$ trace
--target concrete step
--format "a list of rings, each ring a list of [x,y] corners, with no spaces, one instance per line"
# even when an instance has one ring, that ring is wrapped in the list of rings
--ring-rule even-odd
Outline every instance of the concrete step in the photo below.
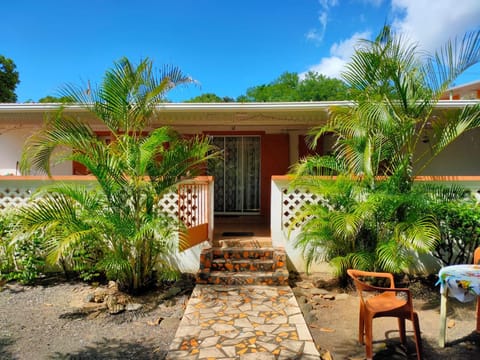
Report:
[[[222,248],[230,248],[234,247],[247,248],[271,248],[272,244],[271,239],[267,238],[261,238],[257,239],[253,238],[241,239],[236,238],[232,239],[222,239],[218,240],[218,242]]]
[[[252,272],[248,271],[244,272],[237,272],[215,271],[201,272],[197,273],[197,284],[204,284],[227,285],[265,285],[284,286],[288,285],[288,280],[289,274],[287,269],[280,269],[273,272],[258,272],[260,271]]]
[[[211,271],[224,271],[239,272],[250,271],[273,272],[276,268],[276,264],[274,260],[242,259],[227,259],[221,258],[219,259],[213,259],[211,266]]]

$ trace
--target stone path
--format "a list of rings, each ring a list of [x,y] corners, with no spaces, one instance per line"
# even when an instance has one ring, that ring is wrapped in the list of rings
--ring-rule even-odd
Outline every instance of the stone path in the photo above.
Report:
[[[279,360],[296,359],[308,360],[321,359],[291,288],[287,286],[264,286],[260,285],[240,286],[205,285],[196,285],[188,304],[166,359],[217,360],[237,359],[242,360],[257,359]]]

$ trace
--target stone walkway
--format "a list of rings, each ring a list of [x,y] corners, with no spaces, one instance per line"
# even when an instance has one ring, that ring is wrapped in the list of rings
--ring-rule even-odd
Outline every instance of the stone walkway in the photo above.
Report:
[[[166,359],[171,360],[178,359],[195,360],[199,359],[218,360],[237,359],[242,360],[257,359],[288,360],[297,359],[308,360],[321,359],[291,288],[287,286],[264,286],[260,285],[240,286],[205,285],[196,285],[188,304]]]

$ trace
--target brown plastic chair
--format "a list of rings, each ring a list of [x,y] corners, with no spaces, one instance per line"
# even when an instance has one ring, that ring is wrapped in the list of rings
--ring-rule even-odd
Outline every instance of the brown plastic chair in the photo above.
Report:
[[[422,348],[418,315],[414,312],[411,294],[408,288],[395,288],[393,275],[389,273],[370,272],[348,269],[347,273],[353,280],[360,297],[359,332],[359,342],[366,345],[366,355],[367,359],[372,359],[373,355],[372,342],[372,324],[374,318],[383,317],[394,317],[398,318],[400,337],[402,344],[406,345],[405,324],[405,320],[411,320],[414,326],[414,332],[416,347],[417,359],[422,359]],[[361,280],[363,278],[384,278],[390,280],[390,287],[380,287],[370,285]],[[375,292],[379,294],[369,297],[368,298],[364,292]],[[398,297],[397,294],[403,294],[403,297]]]
[[[477,311],[476,315],[477,319],[476,327],[476,331],[480,333],[480,296],[477,296]],[[480,264],[480,247],[478,247],[474,252],[474,264]]]

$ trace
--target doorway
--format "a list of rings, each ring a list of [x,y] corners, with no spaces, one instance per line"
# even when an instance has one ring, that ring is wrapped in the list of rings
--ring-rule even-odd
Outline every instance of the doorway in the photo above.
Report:
[[[261,136],[213,136],[213,144],[223,151],[223,158],[219,161],[210,163],[208,167],[208,174],[214,176],[214,210],[216,215],[256,215],[260,214],[260,177],[261,141]]]

